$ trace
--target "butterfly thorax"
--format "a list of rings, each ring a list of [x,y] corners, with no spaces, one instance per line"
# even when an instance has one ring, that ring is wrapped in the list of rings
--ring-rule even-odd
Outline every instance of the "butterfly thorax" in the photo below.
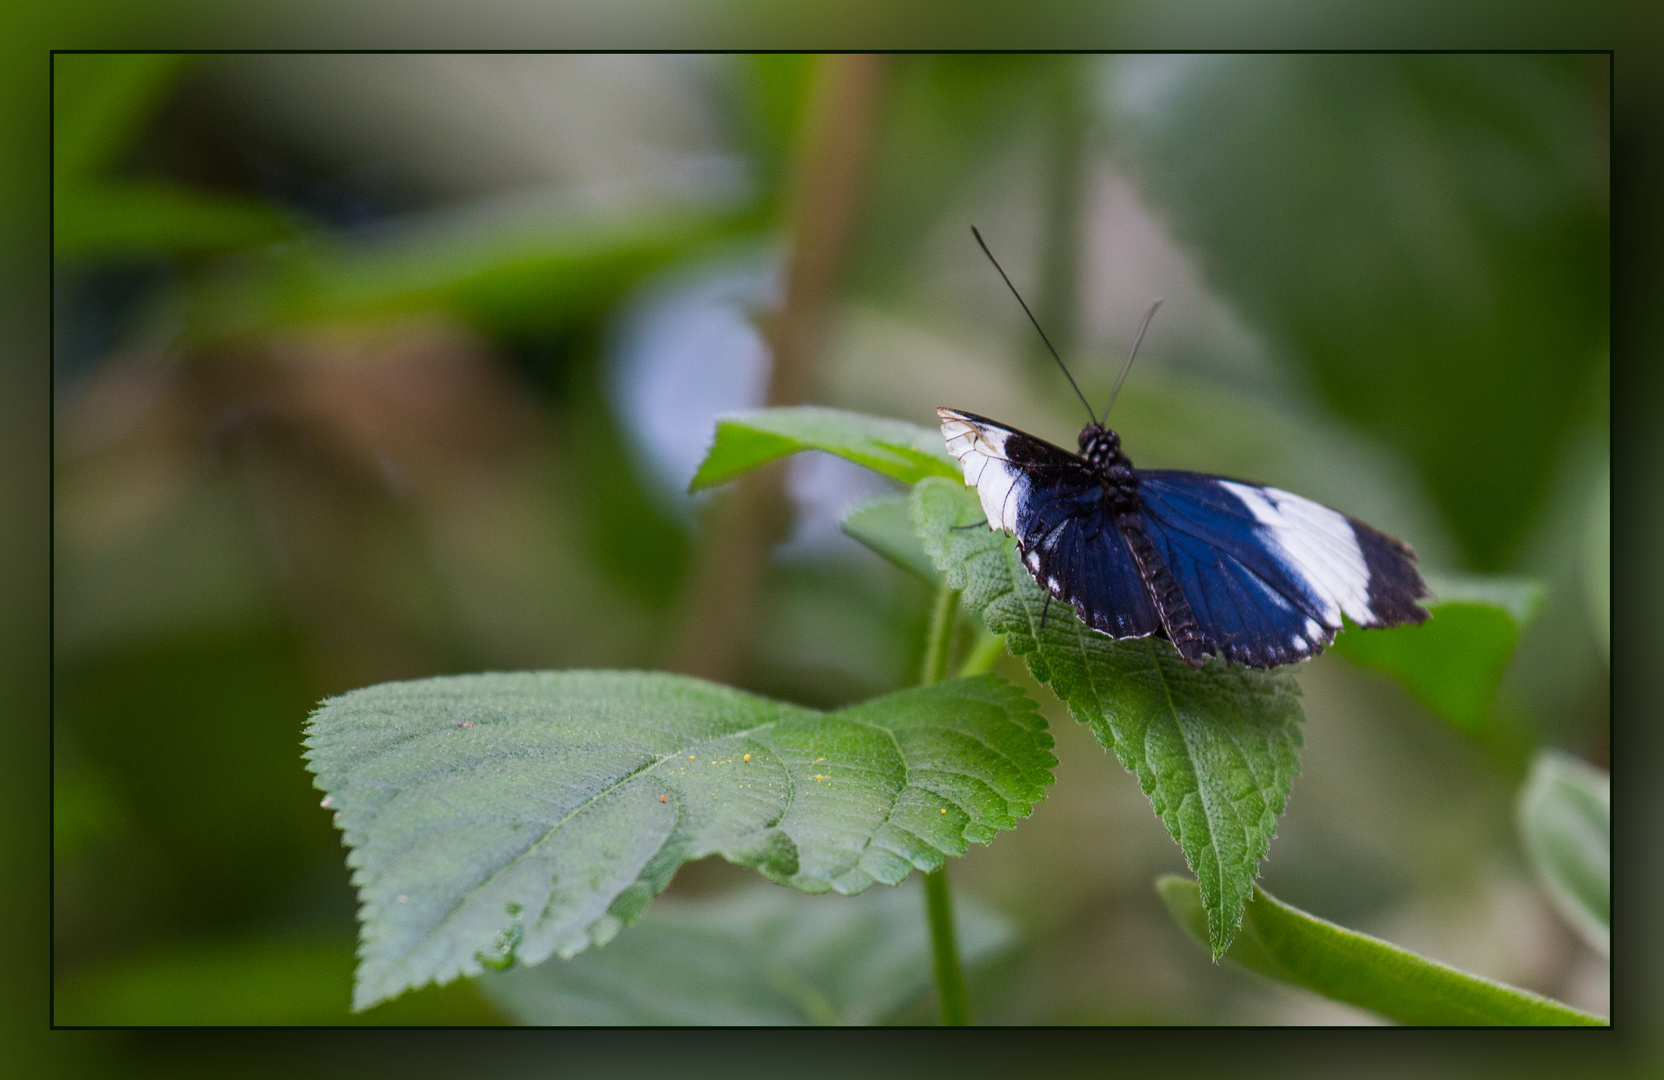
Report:
[[[1103,479],[1110,508],[1117,513],[1134,511],[1140,507],[1140,501],[1137,492],[1137,480],[1131,462],[1122,451],[1118,433],[1096,424],[1090,424],[1081,430],[1078,441],[1081,456]]]

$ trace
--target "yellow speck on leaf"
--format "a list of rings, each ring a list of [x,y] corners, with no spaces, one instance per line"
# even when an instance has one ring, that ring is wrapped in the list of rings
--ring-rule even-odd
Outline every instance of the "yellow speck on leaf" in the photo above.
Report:
[[[661,794],[658,800],[662,803],[666,803],[668,800],[668,796]]]
[[[946,808],[941,808],[940,813],[944,815],[948,813]]]
[[[751,755],[746,753],[743,757],[743,761],[749,762]]]
[[[688,756],[688,760],[695,760],[695,755],[691,754],[689,755]]]

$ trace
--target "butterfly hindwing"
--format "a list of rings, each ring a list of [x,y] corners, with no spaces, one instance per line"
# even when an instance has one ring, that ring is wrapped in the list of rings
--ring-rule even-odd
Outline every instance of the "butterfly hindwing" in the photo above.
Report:
[[[1020,555],[1037,582],[1059,599],[1069,603],[1086,625],[1117,638],[1145,637],[1161,629],[1160,617],[1127,537],[1105,513],[1097,486],[1050,484],[1032,486],[1018,513],[1015,532]]]

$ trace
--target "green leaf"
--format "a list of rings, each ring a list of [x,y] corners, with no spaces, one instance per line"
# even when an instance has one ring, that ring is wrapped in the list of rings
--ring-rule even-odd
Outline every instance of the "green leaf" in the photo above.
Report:
[[[1255,972],[1379,1014],[1405,1024],[1449,1026],[1548,1025],[1604,1025],[1606,1021],[1541,996],[1449,967],[1378,939],[1327,922],[1280,901],[1256,886],[1241,932],[1225,956]],[[1208,941],[1201,896],[1195,882],[1173,874],[1157,879],[1157,890],[1177,923],[1200,941]]]
[[[1212,56],[1127,57],[1116,61],[1116,150],[1131,178],[1198,262],[1203,278],[1294,364],[1328,407],[1412,461],[1472,565],[1490,569],[1510,563],[1541,508],[1609,349],[1609,104],[1605,56],[1540,55]]]
[[[750,469],[802,450],[826,451],[908,484],[927,476],[958,476],[960,467],[948,453],[939,432],[901,421],[820,407],[794,407],[757,410],[718,418],[714,441],[689,488],[694,491],[716,486]]]
[[[382,237],[348,242],[307,241],[238,275],[228,275],[200,284],[191,330],[198,336],[249,334],[292,323],[348,317],[397,315],[437,307],[449,308],[485,326],[507,332],[525,332],[565,325],[609,302],[632,281],[733,227],[734,219],[699,209],[667,209],[626,215],[579,213],[556,206],[501,203],[428,219]]]
[[[486,995],[525,1023],[544,1025],[701,1025],[873,1024],[920,995],[930,985],[931,951],[921,890],[909,887],[875,890],[857,898],[812,897],[760,884],[712,899],[661,901],[609,946],[563,961],[489,974],[479,982]],[[956,925],[962,958],[967,965],[990,957],[1014,942],[1012,924],[966,897],[956,897]]]
[[[190,191],[167,183],[134,183],[66,188],[58,192],[54,204],[54,250],[61,255],[103,254],[153,251],[192,254],[232,250],[284,239],[294,234],[296,226],[273,207],[253,198]]]
[[[65,53],[53,57],[53,151],[55,184],[79,184],[92,181],[109,168],[137,135],[141,125],[182,72],[198,59],[192,55],[159,53],[91,54]]]
[[[1349,628],[1336,639],[1334,650],[1357,664],[1393,675],[1418,701],[1462,730],[1479,731],[1488,722],[1494,697],[1523,630],[1539,611],[1544,595],[1541,585],[1529,580],[1492,577],[1429,577],[1429,583],[1439,600],[1428,606],[1433,618],[1422,624],[1376,630]]]
[[[920,543],[912,523],[909,495],[896,494],[879,496],[854,505],[845,511],[840,521],[841,530],[902,569],[933,585],[940,581],[940,575]]]
[[[1537,874],[1561,914],[1591,946],[1604,955],[1610,955],[1610,775],[1568,755],[1550,750],[1538,754],[1518,801],[1518,821],[1523,844]]]
[[[337,938],[262,938],[176,945],[160,951],[147,951],[96,967],[58,975],[53,984],[54,1021],[77,1026],[269,1026],[374,1024],[391,1025],[454,1025],[499,1024],[506,1021],[469,982],[428,988],[355,1015],[345,1007],[354,965],[353,942],[344,936]]]
[[[1610,592],[1611,570],[1610,489],[1610,466],[1609,461],[1603,470],[1599,483],[1591,493],[1585,545],[1585,593],[1591,618],[1594,624],[1604,657],[1610,660]]]
[[[1051,781],[1051,740],[1032,702],[1008,682],[989,674],[896,693],[828,714],[684,677],[652,673],[546,672],[448,677],[370,687],[325,701],[308,724],[307,759],[344,835],[359,892],[362,936],[354,1004],[362,1009],[410,988],[518,961],[530,964],[606,942],[638,915],[684,861],[715,854],[805,891],[853,893],[935,867],[1028,814]]]
[[[1199,669],[1188,667],[1168,642],[1154,638],[1118,642],[1084,627],[1066,604],[1050,603],[1017,558],[1010,538],[983,528],[956,531],[953,526],[982,519],[976,495],[959,482],[931,478],[915,486],[912,513],[924,547],[991,633],[1005,633],[1007,645],[1132,772],[1201,883],[1214,955],[1222,954],[1233,936],[1298,767],[1299,721],[1298,686],[1290,675],[1211,662]]]

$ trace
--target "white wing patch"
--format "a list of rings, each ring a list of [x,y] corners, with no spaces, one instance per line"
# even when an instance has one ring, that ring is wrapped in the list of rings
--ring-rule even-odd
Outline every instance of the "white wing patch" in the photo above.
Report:
[[[938,408],[947,449],[960,463],[967,485],[977,489],[990,529],[1014,532],[1018,512],[1027,494],[1028,480],[1010,465],[1005,453],[1006,430],[976,422],[950,409]]]
[[[1344,515],[1297,495],[1273,488],[1262,488],[1230,481],[1220,481],[1221,485],[1239,498],[1260,524],[1268,528],[1285,565],[1295,577],[1305,581],[1324,608],[1323,617],[1328,629],[1337,630],[1342,627],[1342,613],[1361,626],[1380,623],[1368,603],[1370,573],[1351,524]],[[1308,620],[1307,635],[1315,629]]]

